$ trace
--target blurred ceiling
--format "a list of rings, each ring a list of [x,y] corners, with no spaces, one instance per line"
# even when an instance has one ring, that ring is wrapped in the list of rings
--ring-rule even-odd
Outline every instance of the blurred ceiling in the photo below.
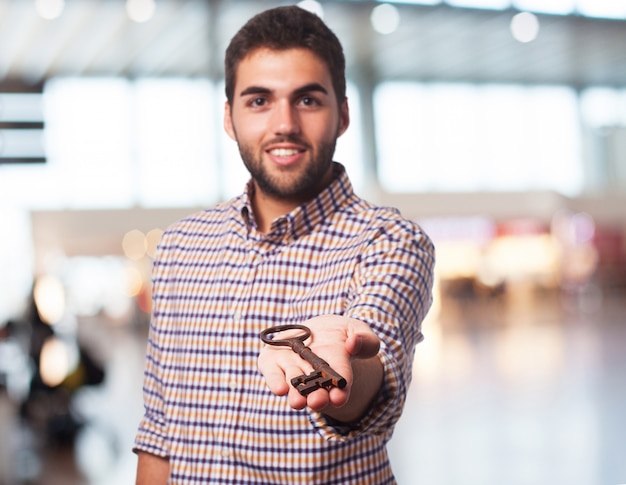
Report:
[[[377,3],[360,1],[323,1],[325,20],[344,43],[351,77],[368,76],[370,80],[394,79],[565,84],[580,88],[590,85],[626,86],[626,20],[608,20],[569,16],[538,15],[540,23],[539,37],[533,42],[524,44],[512,39],[509,24],[516,10],[499,11],[464,9],[442,5],[433,7],[397,4],[401,19],[399,27],[393,34],[385,35],[375,33],[370,24],[370,13]],[[21,82],[40,84],[47,78],[58,76],[110,75],[131,77],[150,76],[197,76],[221,78],[224,49],[235,31],[252,15],[264,9],[282,3],[266,1],[158,0],[152,19],[142,23],[131,21],[127,14],[124,0],[66,0],[64,10],[58,19],[46,20],[37,14],[34,0],[0,0],[0,83]]]

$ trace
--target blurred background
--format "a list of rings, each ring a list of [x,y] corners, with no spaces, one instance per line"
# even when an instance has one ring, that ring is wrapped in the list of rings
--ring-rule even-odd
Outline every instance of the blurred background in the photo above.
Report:
[[[335,158],[346,166],[358,193],[375,203],[395,206],[422,225],[436,242],[438,258],[434,305],[424,325],[425,341],[416,348],[414,379],[404,414],[388,448],[399,484],[461,485],[525,484],[614,485],[626,483],[626,126],[626,0],[426,0],[385,2],[328,0],[300,2],[323,17],[345,45],[352,125],[340,141]],[[136,460],[130,449],[141,412],[141,379],[150,308],[150,269],[156,243],[164,229],[176,219],[240,193],[247,179],[234,143],[223,134],[223,52],[232,35],[249,17],[266,8],[294,2],[191,0],[0,0],[0,451],[0,484],[133,484]]]

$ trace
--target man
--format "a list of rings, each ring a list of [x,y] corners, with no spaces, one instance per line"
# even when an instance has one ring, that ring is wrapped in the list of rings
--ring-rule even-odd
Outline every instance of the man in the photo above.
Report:
[[[421,323],[431,304],[433,248],[428,237],[394,210],[375,207],[354,195],[344,167],[332,160],[337,139],[348,127],[349,115],[345,89],[345,63],[340,42],[318,17],[297,7],[280,7],[255,16],[234,36],[226,52],[226,81],[225,130],[238,144],[241,156],[252,177],[242,196],[176,223],[165,232],[154,265],[154,309],[147,352],[144,391],[145,413],[135,443],[138,459],[137,484],[382,484],[395,483],[384,448],[401,413],[410,378],[414,348],[421,337]],[[346,388],[318,389],[304,397],[290,383],[291,378],[311,372],[312,366],[289,348],[266,345],[259,339],[260,332],[273,325],[304,324],[313,332],[307,344],[347,380]]]

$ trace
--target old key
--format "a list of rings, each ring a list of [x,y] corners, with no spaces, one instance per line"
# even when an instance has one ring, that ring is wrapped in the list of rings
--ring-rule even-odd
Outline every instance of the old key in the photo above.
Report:
[[[313,366],[314,371],[307,375],[305,374],[291,379],[292,386],[296,388],[302,396],[306,396],[310,393],[320,388],[329,390],[333,387],[344,388],[347,384],[346,379],[333,370],[327,362],[318,356],[308,347],[303,342],[310,337],[311,333],[310,329],[303,325],[279,325],[263,330],[260,335],[261,340],[267,344],[277,346],[288,346]],[[303,332],[292,337],[280,339],[273,338],[275,334],[288,330],[300,330]]]

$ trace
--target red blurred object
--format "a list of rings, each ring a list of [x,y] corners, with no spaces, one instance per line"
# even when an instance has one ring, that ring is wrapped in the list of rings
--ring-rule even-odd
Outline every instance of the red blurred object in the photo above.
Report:
[[[603,226],[597,225],[593,239],[593,243],[598,253],[598,264],[596,276],[600,283],[608,285],[626,285],[626,243],[623,230],[614,226]]]
[[[524,218],[498,222],[496,230],[496,237],[509,236],[536,235],[549,233],[550,229],[549,225],[541,221],[534,219],[530,219]]]

